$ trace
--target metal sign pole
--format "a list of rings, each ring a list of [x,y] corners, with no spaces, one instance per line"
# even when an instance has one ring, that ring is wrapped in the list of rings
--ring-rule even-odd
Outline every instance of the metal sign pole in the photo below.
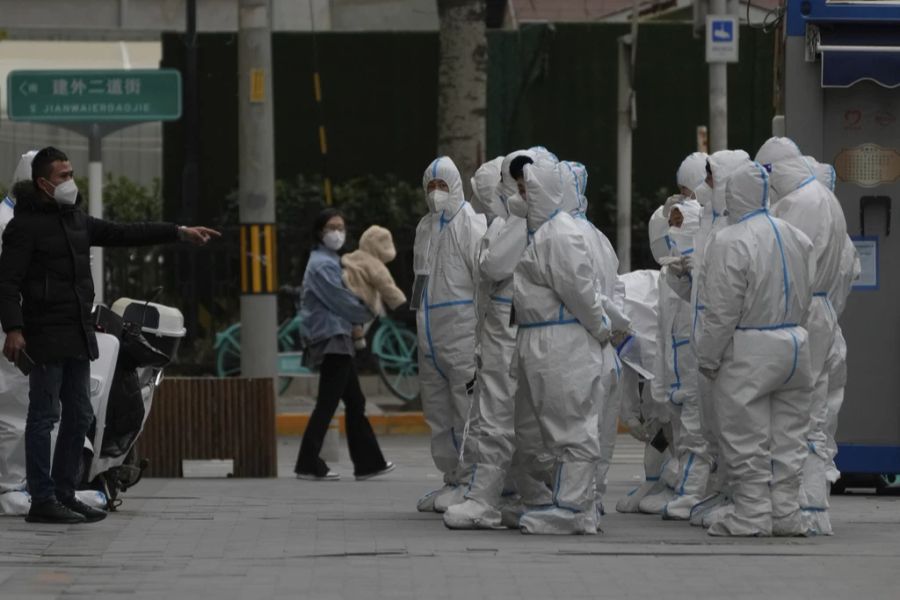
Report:
[[[102,155],[102,139],[103,135],[100,124],[93,123],[88,126],[89,154],[89,163],[88,167],[89,179],[89,192],[88,211],[91,216],[98,218],[103,218],[103,178]],[[95,303],[100,304],[104,302],[105,281],[104,272],[103,247],[91,247],[91,270],[95,292]]]

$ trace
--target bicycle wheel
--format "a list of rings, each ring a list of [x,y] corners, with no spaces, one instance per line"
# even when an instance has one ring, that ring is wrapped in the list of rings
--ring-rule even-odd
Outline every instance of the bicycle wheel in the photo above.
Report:
[[[417,338],[413,332],[391,321],[383,319],[381,324],[373,339],[373,354],[377,356],[379,376],[394,395],[406,402],[411,402],[417,398],[419,394],[417,351]]]
[[[216,346],[216,369],[218,377],[226,377],[239,376],[241,368],[240,343],[240,322],[230,326],[223,332],[217,335]]]

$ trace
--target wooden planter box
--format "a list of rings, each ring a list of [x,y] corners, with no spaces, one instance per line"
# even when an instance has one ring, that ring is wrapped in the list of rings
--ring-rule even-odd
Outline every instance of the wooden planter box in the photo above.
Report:
[[[169,378],[164,380],[154,397],[151,412],[137,446],[137,456],[151,461],[145,476],[171,478],[182,477],[182,460],[233,459],[235,477],[277,477],[274,385],[271,379],[227,378]]]

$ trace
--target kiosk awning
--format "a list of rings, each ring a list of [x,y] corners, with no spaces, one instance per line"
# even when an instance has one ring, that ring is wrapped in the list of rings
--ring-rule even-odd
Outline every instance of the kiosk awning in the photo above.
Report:
[[[889,89],[900,87],[900,28],[836,26],[832,29],[823,27],[818,50],[821,54],[821,85],[825,88],[844,88],[849,87],[861,81],[870,81]]]

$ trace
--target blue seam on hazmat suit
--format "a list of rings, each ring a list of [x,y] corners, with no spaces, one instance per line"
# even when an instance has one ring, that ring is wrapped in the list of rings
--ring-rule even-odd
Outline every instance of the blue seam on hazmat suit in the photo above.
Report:
[[[3,201],[3,203],[12,208],[15,208],[15,204],[9,196],[6,196]]]
[[[554,506],[574,513],[579,513],[583,512],[582,510],[562,504],[559,501],[558,495],[559,491],[562,473],[565,464],[564,462],[560,462],[557,469],[557,473],[552,498]]]
[[[436,360],[436,356],[430,326],[430,311],[428,307],[428,290],[426,285],[423,291],[425,306],[424,312],[425,314],[425,318],[426,338],[428,342],[428,346],[430,351],[430,357],[435,369],[444,380],[448,381],[448,379],[438,365]]]
[[[690,343],[689,339],[677,341],[674,335],[672,337],[673,363],[673,370],[676,378],[676,382],[670,385],[669,401],[676,406],[682,406],[684,402],[680,403],[675,402],[673,395],[681,389],[681,384],[680,373],[678,367],[678,348]]]
[[[447,307],[452,306],[473,304],[475,302],[472,300],[465,299],[463,300],[457,300],[440,303],[426,306],[429,309],[434,309]]]
[[[678,496],[684,496],[685,491],[684,490],[685,486],[690,474],[695,458],[695,454],[691,451],[688,461],[683,479],[680,487],[678,491]]]
[[[491,295],[490,300],[498,303],[507,304],[512,304],[512,299],[510,298],[499,296],[492,296]]]
[[[790,373],[784,383],[786,384],[791,380],[795,373],[798,362],[799,348],[799,344],[797,338],[793,332],[789,332],[792,338],[794,346],[794,355],[792,368]]]

